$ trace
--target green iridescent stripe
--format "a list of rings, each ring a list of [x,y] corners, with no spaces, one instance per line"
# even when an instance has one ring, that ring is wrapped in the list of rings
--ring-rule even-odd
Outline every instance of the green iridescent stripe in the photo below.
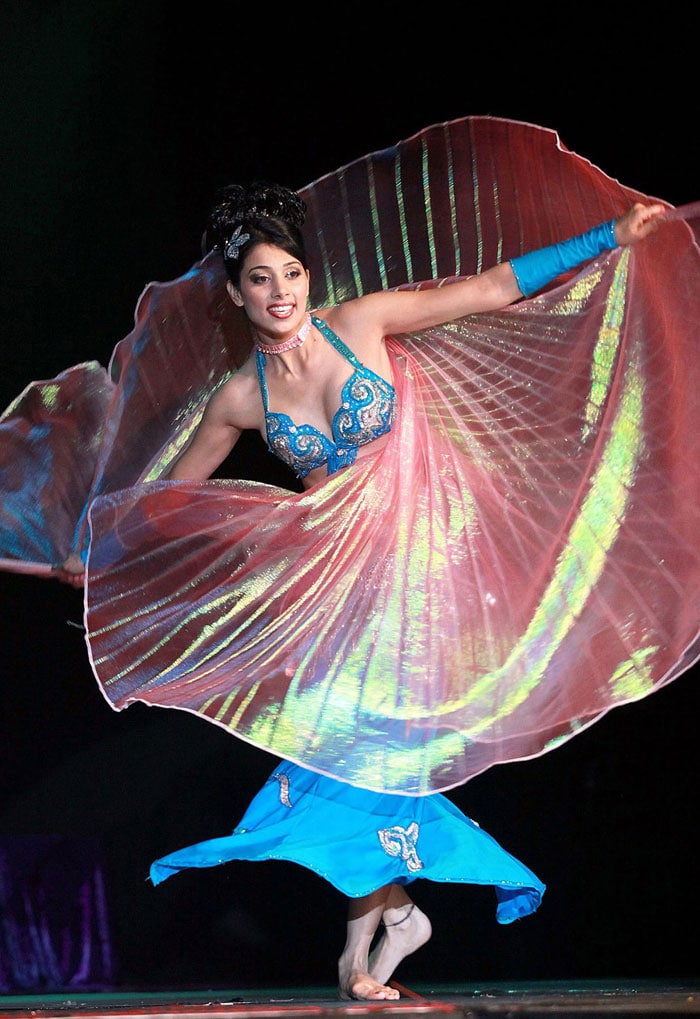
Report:
[[[381,287],[385,290],[388,286],[388,276],[382,247],[380,223],[373,167],[373,162],[369,156],[365,159],[367,170],[370,205],[377,262],[381,283]]]
[[[588,438],[599,419],[610,389],[610,385],[619,347],[619,338],[625,311],[625,297],[629,259],[629,249],[624,249],[612,281],[610,295],[606,305],[603,323],[594,351],[591,366],[591,386],[585,413],[585,423],[582,429],[583,441]]]
[[[399,212],[399,216],[403,251],[406,268],[406,280],[413,283],[413,271],[411,255],[408,239],[408,231],[405,204],[404,190],[402,184],[400,150],[397,149],[397,153],[394,166],[395,184],[395,188]]]
[[[142,480],[146,482],[156,481],[162,478],[174,461],[189,443],[198,426],[201,415],[175,435],[173,439],[161,451]]]
[[[424,136],[421,144],[422,152],[422,172],[421,176],[424,199],[424,206],[431,262],[431,278],[436,278],[438,274],[435,253],[435,241],[433,224],[432,205],[430,186],[428,141]]]
[[[461,275],[461,248],[458,241],[457,214],[456,210],[455,187],[455,179],[454,160],[449,131],[447,125],[444,132],[445,138],[445,145],[447,153],[447,166],[446,183],[449,198],[451,230],[454,243],[455,275]]]
[[[348,252],[350,260],[355,289],[357,295],[362,295],[363,291],[361,271],[358,261],[351,218],[349,210],[349,201],[348,197],[345,172],[339,175],[339,183],[342,197],[343,219],[345,226],[345,234]]]
[[[632,652],[627,660],[621,663],[611,677],[609,684],[618,700],[623,701],[638,699],[650,693],[654,687],[654,679],[652,671],[653,656],[658,650],[658,645],[652,645]]]
[[[43,386],[40,391],[41,397],[41,402],[46,409],[50,411],[59,407],[59,398],[61,390],[59,385],[51,383]]]
[[[624,372],[622,397],[604,453],[578,517],[571,530],[569,542],[559,558],[555,574],[523,639],[504,669],[511,668],[516,656],[531,659],[530,674],[522,689],[502,706],[508,712],[527,695],[541,677],[554,652],[573,625],[603,572],[607,556],[617,537],[625,515],[636,473],[644,448],[642,428],[643,398],[643,382],[638,358],[633,357]]]
[[[498,185],[497,181],[494,181],[493,188],[493,199],[495,211],[495,219],[498,224],[498,239],[496,257],[496,263],[499,264],[503,261],[503,236],[501,228],[500,201]],[[482,245],[480,244],[480,251],[482,251]]]
[[[477,149],[473,136],[473,127],[470,123],[470,140],[472,156],[472,182],[475,224],[477,238],[476,263],[476,274],[479,274],[483,268],[483,227],[480,209],[480,187],[476,153]]]

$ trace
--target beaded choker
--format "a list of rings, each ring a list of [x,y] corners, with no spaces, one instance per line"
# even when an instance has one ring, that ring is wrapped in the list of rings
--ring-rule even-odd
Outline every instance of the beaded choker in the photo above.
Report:
[[[298,333],[293,336],[288,340],[278,344],[267,345],[259,342],[256,345],[256,349],[264,354],[281,354],[293,349],[302,345],[308,337],[311,331],[312,326],[310,313],[307,313],[305,321]]]

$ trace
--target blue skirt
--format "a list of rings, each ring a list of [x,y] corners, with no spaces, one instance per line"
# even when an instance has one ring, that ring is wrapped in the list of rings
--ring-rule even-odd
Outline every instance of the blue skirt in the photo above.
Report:
[[[522,863],[502,848],[497,841],[461,812],[442,794],[414,797],[368,791],[318,774],[281,760],[251,804],[232,834],[194,844],[154,861],[149,872],[154,886],[182,869],[220,865],[232,861],[286,860],[304,866],[327,880],[348,897],[360,897],[392,883],[405,885],[421,877],[432,881],[494,886],[497,899],[496,920],[504,925],[537,910],[546,886]]]

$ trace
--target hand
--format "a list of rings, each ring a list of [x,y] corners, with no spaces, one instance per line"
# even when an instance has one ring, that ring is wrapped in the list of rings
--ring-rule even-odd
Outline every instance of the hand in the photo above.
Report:
[[[79,588],[84,586],[85,568],[80,555],[71,552],[61,564],[53,567],[53,574],[56,578],[69,585],[75,588]]]
[[[625,214],[615,221],[615,236],[619,245],[627,246],[637,242],[657,230],[665,218],[667,210],[663,204],[655,203],[647,205],[638,202],[632,205]]]

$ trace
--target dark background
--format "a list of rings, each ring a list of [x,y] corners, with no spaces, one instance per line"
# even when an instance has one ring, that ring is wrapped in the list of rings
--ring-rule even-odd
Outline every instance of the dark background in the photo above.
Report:
[[[581,7],[544,21],[534,8],[498,17],[461,8],[408,14],[404,9],[203,5],[180,12],[167,2],[10,2],[0,6],[0,80],[2,303],[0,402],[4,408],[28,383],[90,358],[106,362],[115,343],[131,329],[136,300],[147,281],[178,277],[199,257],[201,232],[215,191],[223,183],[263,176],[298,188],[371,150],[384,148],[436,122],[479,113],[526,121],[555,129],[563,143],[629,186],[679,205],[700,199],[697,124],[688,119],[683,31],[587,21]],[[81,630],[81,595],[57,582],[0,574],[0,676],[2,684],[0,836],[54,834],[96,838],[104,861],[118,985],[140,987],[332,984],[344,936],[344,900],[317,876],[287,864],[236,865],[179,875],[155,890],[145,879],[151,859],[188,843],[230,831],[272,766],[273,759],[186,713],[135,706],[118,715],[103,700],[89,667]],[[415,885],[416,898],[433,919],[434,940],[400,969],[403,980],[685,979],[699,976],[694,922],[697,839],[697,668],[645,701],[618,709],[567,745],[536,761],[497,767],[450,794],[457,804],[542,877],[549,887],[539,913],[509,928],[496,925],[492,889]]]

